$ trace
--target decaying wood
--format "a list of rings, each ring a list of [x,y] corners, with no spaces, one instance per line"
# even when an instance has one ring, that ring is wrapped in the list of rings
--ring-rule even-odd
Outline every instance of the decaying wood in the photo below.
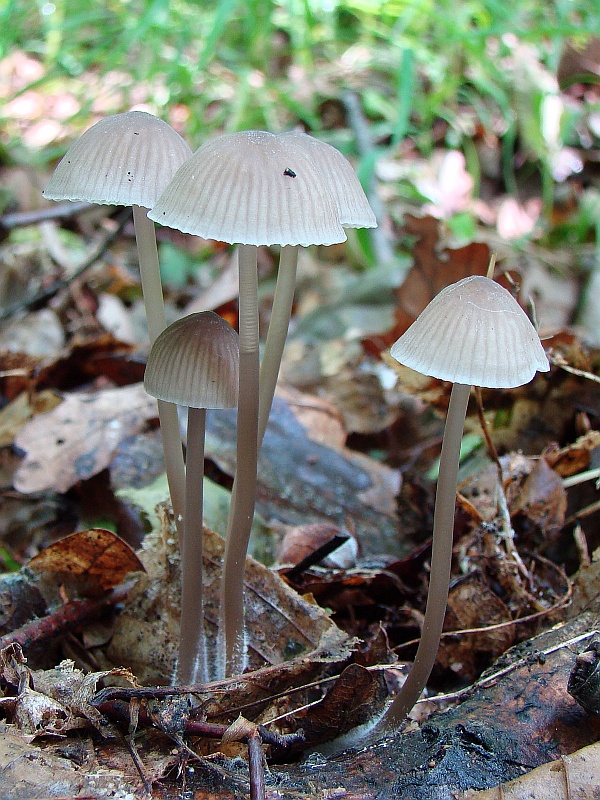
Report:
[[[488,790],[467,793],[459,796],[456,800],[576,800],[597,800],[599,794],[600,776],[600,744],[596,743],[580,750],[571,755],[563,755],[558,760],[542,765],[521,778]]]

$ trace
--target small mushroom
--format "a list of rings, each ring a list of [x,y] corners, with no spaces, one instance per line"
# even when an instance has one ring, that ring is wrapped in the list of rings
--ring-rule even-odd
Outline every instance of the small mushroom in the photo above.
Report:
[[[204,682],[207,678],[207,659],[204,631],[202,588],[203,488],[206,409],[235,407],[237,401],[238,387],[238,335],[230,325],[214,312],[207,311],[188,315],[169,326],[157,337],[150,352],[144,378],[145,388],[153,397],[188,408],[184,525],[181,564],[182,586],[180,643],[176,677],[176,683],[185,685]]]
[[[391,348],[391,355],[401,363],[423,374],[453,383],[443,439],[435,505],[429,590],[421,638],[413,665],[405,683],[371,733],[378,735],[394,731],[404,719],[419,697],[428,679],[437,654],[447,603],[452,553],[455,501],[461,440],[471,385],[494,388],[512,388],[528,383],[538,371],[549,371],[549,363],[536,331],[527,316],[509,292],[489,277],[471,276],[447,287],[434,298],[410,327]]]
[[[148,209],[152,207],[177,170],[191,156],[191,150],[183,138],[165,122],[145,112],[133,111],[107,117],[89,128],[68,150],[58,165],[43,193],[45,199],[83,201],[104,205],[132,205],[141,277],[150,341],[154,341],[166,324],[154,226],[147,216]],[[175,516],[178,523],[183,512],[184,467],[176,406],[159,401],[159,410],[166,469]]]

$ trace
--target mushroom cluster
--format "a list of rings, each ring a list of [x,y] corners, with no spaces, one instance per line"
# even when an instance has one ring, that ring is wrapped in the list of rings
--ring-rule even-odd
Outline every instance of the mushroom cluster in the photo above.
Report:
[[[201,567],[202,518],[200,480],[203,440],[203,409],[210,407],[197,378],[183,389],[167,386],[159,375],[170,368],[197,377],[207,367],[205,347],[211,349],[207,328],[221,325],[208,316],[185,321],[166,329],[153,221],[206,238],[238,245],[239,281],[239,338],[234,349],[238,383],[237,463],[225,547],[216,677],[243,671],[245,660],[243,584],[245,561],[255,504],[258,454],[272,403],[291,312],[295,284],[298,247],[314,244],[329,245],[346,240],[345,227],[375,227],[376,220],[352,167],[336,149],[303,133],[272,134],[262,131],[248,131],[217,137],[192,154],[186,143],[165,123],[142,111],[111,116],[93,126],[68,150],[43,194],[48,198],[133,205],[143,290],[152,346],[145,385],[158,399],[169,487],[182,547],[182,634],[176,678],[185,682],[207,678],[202,628]],[[277,284],[262,364],[259,360],[257,248],[261,245],[281,246]],[[176,403],[188,406],[188,466],[184,466]],[[229,356],[234,359],[230,335],[223,330],[218,335],[229,339]],[[192,358],[190,337],[197,343]]]
[[[337,150],[302,133],[275,134],[262,131],[245,131],[221,136],[203,145],[182,165],[149,214],[150,219],[164,225],[207,238],[238,244],[239,284],[239,382],[236,472],[227,531],[223,569],[222,602],[220,619],[217,676],[241,673],[245,663],[243,578],[256,494],[258,453],[270,411],[291,310],[295,280],[298,247],[314,244],[329,245],[346,240],[345,227],[372,227],[377,223],[351,165]],[[259,362],[257,251],[259,245],[280,245],[282,249],[273,309],[261,368]]]

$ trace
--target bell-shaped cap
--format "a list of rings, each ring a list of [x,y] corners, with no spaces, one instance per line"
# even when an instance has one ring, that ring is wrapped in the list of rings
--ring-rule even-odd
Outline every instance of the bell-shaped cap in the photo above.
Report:
[[[491,279],[483,276],[470,276],[445,288],[437,295],[391,348],[391,355],[401,363],[423,374],[454,383],[494,388],[510,388],[528,383],[538,371],[549,371],[549,363],[536,331],[525,313],[509,292]]]
[[[318,169],[311,159],[280,136],[262,131],[243,131],[238,133],[222,135],[204,144],[179,170],[148,216],[158,223],[206,238],[234,244],[265,245],[328,245],[345,241],[346,236],[339,220],[337,206]]]
[[[149,394],[161,400],[192,408],[228,408],[237,405],[239,364],[238,334],[227,322],[214,312],[204,311],[186,316],[167,327],[156,339],[149,354],[144,379],[144,385]]]
[[[354,228],[372,228],[377,226],[375,215],[368,201],[361,184],[352,166],[342,153],[332,146],[302,132],[292,131],[280,135],[281,139],[300,148],[313,162],[319,171],[329,191],[333,195],[338,211],[339,220],[343,227]]]
[[[107,117],[89,128],[69,149],[58,165],[43,194],[49,200],[74,200],[100,204],[152,207],[177,170],[191,156],[192,151],[180,135],[161,119],[143,111],[131,111]]]

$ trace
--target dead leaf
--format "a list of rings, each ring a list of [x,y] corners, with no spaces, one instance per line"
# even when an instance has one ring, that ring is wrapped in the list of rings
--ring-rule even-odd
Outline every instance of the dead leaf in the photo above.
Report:
[[[94,394],[79,392],[67,395],[62,404],[52,411],[38,416],[25,425],[15,440],[15,445],[27,453],[15,476],[14,485],[19,492],[28,493],[54,489],[63,493],[80,480],[85,480],[108,466],[119,443],[124,436],[139,432],[148,420],[156,416],[156,401],[145,392],[141,383],[121,388],[105,390]]]
[[[510,626],[475,633],[444,637],[441,642],[437,662],[446,669],[450,669],[463,680],[469,682],[473,681],[489,663],[507,650],[514,643],[515,637],[514,627]],[[478,575],[472,574],[465,577],[452,587],[448,600],[448,605],[444,627],[444,631],[461,630],[486,627],[509,621],[511,617],[505,604]]]
[[[0,729],[0,772],[2,776],[2,795],[5,800],[29,800],[48,797],[48,787],[56,787],[61,797],[80,797],[107,798],[126,797],[119,791],[126,783],[124,773],[117,770],[101,772],[97,769],[81,768],[69,759],[54,754],[29,743],[23,735],[15,731],[14,727],[2,723]]]
[[[19,644],[11,644],[0,651],[0,671],[4,680],[19,689],[17,695],[0,698],[0,705],[11,714],[17,727],[28,736],[47,735],[62,735],[68,730],[85,727],[89,723],[104,736],[109,733],[101,715],[91,703],[99,681],[107,677],[118,677],[135,686],[135,680],[129,670],[120,668],[85,674],[76,668],[71,660],[65,660],[53,670],[30,671]]]
[[[572,443],[563,448],[551,447],[543,455],[549,464],[562,478],[571,476],[588,469],[590,465],[592,452],[600,447],[600,431],[591,430]]]
[[[299,721],[308,742],[323,742],[330,741],[354,728],[367,722],[380,710],[387,695],[387,691],[383,670],[372,672],[357,664],[350,664],[341,674],[332,687],[318,704],[297,715]]]
[[[119,585],[129,573],[143,571],[143,565],[131,547],[117,535],[105,529],[94,528],[72,534],[50,545],[29,561],[27,568],[38,575],[44,582],[54,586],[65,586],[70,595],[75,576],[79,596],[93,596]]]
[[[405,332],[415,319],[439,291],[446,286],[463,278],[474,274],[485,275],[489,264],[490,256],[489,247],[483,243],[474,242],[457,249],[441,249],[439,237],[439,221],[432,217],[417,217],[406,215],[406,234],[418,238],[413,248],[414,264],[397,292],[396,323],[392,330],[380,337],[381,342],[390,345]]]
[[[54,391],[44,390],[31,397],[28,392],[23,392],[0,411],[0,447],[10,446],[25,423],[30,419],[33,414],[38,414],[50,411],[59,405],[61,401]]]
[[[511,515],[515,520],[515,525],[525,523],[527,531],[534,529],[548,541],[552,540],[562,528],[564,524],[567,505],[567,496],[560,477],[548,464],[545,458],[541,457],[533,463],[533,468],[523,483],[518,487],[518,492],[507,490],[507,496]]]
[[[160,512],[162,532],[147,535],[139,555],[147,571],[129,594],[123,610],[116,621],[109,652],[112,663],[126,663],[144,684],[162,684],[170,682],[177,650],[179,634],[180,600],[179,556],[175,531],[163,507]],[[334,625],[325,611],[313,603],[306,601],[284,583],[277,574],[248,557],[245,578],[246,622],[249,668],[254,669],[268,665],[281,666],[281,674],[287,667],[286,662],[296,659],[304,663],[308,672],[314,669],[311,659],[315,664],[330,660],[344,660],[350,653],[349,638]],[[220,600],[223,539],[205,527],[204,532],[205,610],[210,649],[215,643]],[[321,650],[330,654],[311,656]]]

